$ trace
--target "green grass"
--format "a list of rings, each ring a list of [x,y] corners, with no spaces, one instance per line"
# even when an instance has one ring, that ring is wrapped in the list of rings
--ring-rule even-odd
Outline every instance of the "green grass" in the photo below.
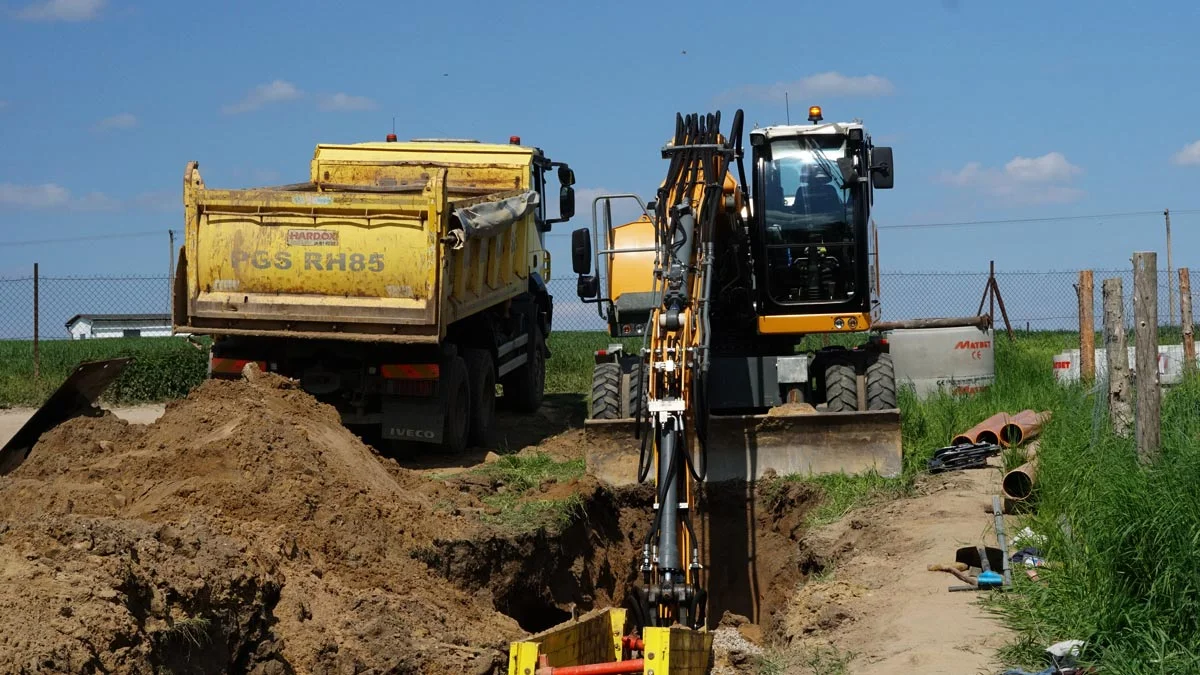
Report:
[[[130,356],[135,359],[104,394],[103,400],[116,403],[137,403],[167,400],[183,396],[205,377],[207,354],[183,338],[168,337],[164,338],[128,338],[44,341],[40,343],[40,377],[34,377],[32,341],[0,341],[0,407],[25,406],[40,406],[80,362]]]
[[[504,455],[496,462],[475,468],[471,472],[490,477],[504,486],[504,492],[484,497],[483,502],[499,512],[484,519],[489,523],[510,531],[523,532],[544,528],[558,530],[570,523],[583,507],[582,495],[575,494],[559,499],[531,499],[529,493],[547,482],[568,482],[583,476],[585,469],[583,458],[559,462],[542,452],[529,455]]]
[[[641,348],[642,339],[612,338],[605,333],[595,332],[555,332],[550,335],[548,343],[552,356],[547,362],[547,368],[545,389],[547,394],[562,393],[585,393],[591,390],[593,368],[595,363],[594,354],[596,350],[608,348],[612,344],[622,344],[627,352],[636,354]]]
[[[1026,518],[1029,527],[1048,538],[1043,554],[1058,566],[1038,572],[1045,582],[1033,583],[1019,573],[1014,576],[1018,592],[994,599],[988,606],[1020,635],[1003,653],[1010,661],[1039,665],[1041,649],[1059,640],[1078,639],[1089,642],[1088,658],[1110,672],[1134,674],[1200,672],[1200,559],[1195,555],[1200,539],[1200,382],[1193,378],[1167,392],[1162,405],[1162,458],[1148,468],[1138,464],[1132,438],[1119,438],[1108,431],[1103,397],[1076,396],[1064,402],[1050,428],[1044,432],[1038,462],[1036,512]]]

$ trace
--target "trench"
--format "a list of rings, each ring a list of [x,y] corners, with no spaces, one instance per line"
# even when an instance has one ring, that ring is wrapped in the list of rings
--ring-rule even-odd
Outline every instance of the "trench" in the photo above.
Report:
[[[432,568],[467,592],[490,591],[496,610],[514,619],[528,633],[538,633],[594,609],[609,607],[631,608],[630,595],[638,584],[641,547],[652,514],[653,492],[649,485],[611,490],[601,487],[584,496],[584,506],[574,520],[560,532],[543,531],[436,542]],[[714,628],[727,612],[761,626],[768,638],[774,633],[775,617],[806,578],[823,570],[826,563],[805,545],[805,518],[819,496],[802,484],[776,481],[749,486],[744,483],[707,485],[699,492],[696,531],[706,567],[705,584],[709,592],[708,625]]]

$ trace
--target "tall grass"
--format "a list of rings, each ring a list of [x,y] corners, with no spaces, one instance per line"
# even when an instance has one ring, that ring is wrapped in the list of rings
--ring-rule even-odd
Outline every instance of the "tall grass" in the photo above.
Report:
[[[1005,654],[1010,658],[1037,665],[1040,649],[1059,640],[1078,639],[1089,642],[1087,658],[1109,672],[1132,674],[1200,672],[1200,524],[1200,380],[1190,378],[1165,394],[1162,415],[1162,457],[1149,468],[1138,465],[1132,438],[1117,438],[1108,428],[1103,396],[1069,398],[1044,435],[1039,453],[1037,511],[1027,519],[1032,530],[1046,537],[1043,553],[1056,566],[1039,570],[1042,583],[1017,575],[1018,592],[995,600],[990,607],[1021,635]]]

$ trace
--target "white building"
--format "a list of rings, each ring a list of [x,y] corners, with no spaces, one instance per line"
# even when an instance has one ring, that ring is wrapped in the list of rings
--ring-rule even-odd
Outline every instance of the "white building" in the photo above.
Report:
[[[171,337],[171,323],[169,314],[79,314],[68,320],[65,324],[73,340],[86,339],[134,337]]]

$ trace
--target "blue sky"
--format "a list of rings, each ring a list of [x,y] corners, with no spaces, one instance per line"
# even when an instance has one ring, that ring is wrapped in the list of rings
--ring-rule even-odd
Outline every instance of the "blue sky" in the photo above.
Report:
[[[877,143],[895,146],[896,188],[876,198],[884,271],[981,270],[993,258],[1001,269],[1127,268],[1131,250],[1164,250],[1161,209],[1173,209],[1175,265],[1200,264],[1196,185],[1200,178],[1200,91],[1192,85],[1200,52],[1193,37],[1200,11],[1193,3],[912,2],[758,3],[750,10],[729,3],[239,2],[178,3],[111,0],[10,0],[0,6],[0,168],[0,277],[26,273],[35,259],[46,274],[166,273],[166,229],[182,227],[181,182],[185,162],[197,159],[209,186],[238,187],[304,180],[314,143],[381,140],[394,117],[400,138],[436,135],[504,142],[513,133],[574,166],[582,199],[603,191],[653,192],[667,167],[657,151],[673,130],[674,112],[745,109],[748,122],[765,125],[784,121],[783,91],[789,92],[795,122],[810,103],[824,106],[826,119],[863,118]],[[1151,215],[965,227],[895,228],[902,225],[1149,211]],[[587,224],[588,203],[581,201],[576,221],[556,230],[557,277],[570,276],[566,247],[569,228]],[[13,242],[148,232],[162,235],[17,246]]]

